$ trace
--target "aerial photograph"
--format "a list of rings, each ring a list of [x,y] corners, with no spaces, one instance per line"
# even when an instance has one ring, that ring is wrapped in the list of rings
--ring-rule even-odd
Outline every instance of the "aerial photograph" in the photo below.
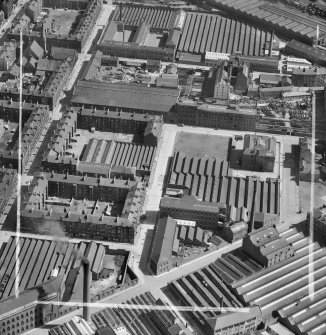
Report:
[[[0,0],[0,335],[326,335],[326,0]]]

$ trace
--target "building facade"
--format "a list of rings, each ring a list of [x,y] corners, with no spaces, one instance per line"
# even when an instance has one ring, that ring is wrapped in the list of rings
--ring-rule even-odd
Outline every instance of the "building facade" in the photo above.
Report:
[[[326,69],[324,68],[320,68],[314,67],[316,68],[297,68],[293,69],[292,74],[292,82],[294,86],[305,87],[322,87],[325,85],[326,81]]]
[[[180,198],[164,197],[161,199],[160,206],[160,217],[165,217],[169,216],[175,219],[195,221],[200,228],[209,230],[216,231],[224,225],[220,224],[219,226],[219,222],[221,223],[225,220],[226,210],[226,206],[219,203],[215,203],[200,201],[194,196],[185,195]]]
[[[280,237],[278,231],[273,227],[267,227],[253,232],[244,237],[243,242],[242,250],[244,251],[263,266],[265,267],[269,267],[278,263],[290,257],[294,256],[294,249],[291,243],[290,243],[284,238]]]
[[[186,125],[204,127],[228,129],[251,131],[255,131],[256,127],[257,114],[255,110],[249,109],[244,110],[227,108],[223,106],[204,104],[199,104],[192,101],[185,101],[183,102],[177,102],[175,110],[175,119],[177,123],[182,123]]]
[[[244,147],[242,155],[242,164],[241,162],[242,169],[247,170],[256,171],[273,172],[274,168],[276,152],[276,139],[273,137],[253,135],[246,134],[244,138]]]

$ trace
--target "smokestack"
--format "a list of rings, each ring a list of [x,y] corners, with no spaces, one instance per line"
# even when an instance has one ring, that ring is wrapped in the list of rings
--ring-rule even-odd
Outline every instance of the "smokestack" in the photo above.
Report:
[[[82,259],[83,271],[83,305],[83,317],[88,323],[90,320],[90,315],[89,308],[88,304],[90,303],[90,286],[91,282],[90,281],[90,267],[89,260],[85,258]]]

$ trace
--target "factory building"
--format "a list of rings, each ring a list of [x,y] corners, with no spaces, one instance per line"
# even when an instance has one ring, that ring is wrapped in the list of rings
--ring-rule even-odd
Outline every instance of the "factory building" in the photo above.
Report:
[[[243,238],[243,250],[249,255],[263,266],[265,267],[269,267],[278,263],[286,259],[294,256],[294,250],[291,244],[285,239],[279,236],[278,231],[273,227],[266,227],[251,233]]]
[[[175,118],[177,123],[182,123],[186,125],[204,127],[230,129],[248,131],[255,131],[257,116],[256,110],[250,109],[231,109],[224,106],[199,103],[194,101],[180,101],[176,103],[175,112]],[[171,112],[171,117],[174,116]]]
[[[240,209],[244,206],[250,214],[251,211],[279,214],[279,180],[275,179],[264,180],[260,180],[254,177],[248,177],[246,178],[229,176],[229,170],[228,161],[219,159],[218,157],[199,157],[188,154],[187,155],[181,152],[176,152],[173,158],[167,186],[167,191],[174,193],[195,196],[201,201],[213,203],[222,203]]]
[[[302,87],[321,87],[325,85],[326,81],[326,69],[324,68],[320,68],[314,67],[312,68],[297,68],[293,69],[292,74],[292,81],[294,86]]]
[[[97,312],[92,315],[92,320],[97,329],[99,334],[121,334],[125,335],[138,334],[147,335],[156,334],[173,335],[177,334],[182,335],[192,335],[195,333],[182,323],[179,317],[167,303],[160,299],[156,300],[150,292],[146,292],[124,302],[128,308],[106,308]],[[159,307],[151,310],[151,306]],[[128,307],[132,305],[132,309]],[[148,306],[148,308],[143,307]]]
[[[293,41],[287,43],[285,49],[286,54],[293,56],[302,58],[306,59],[311,62],[322,66],[326,66],[326,51],[308,45],[295,40],[291,40]]]
[[[25,238],[20,238],[18,242],[20,249],[20,271],[19,294],[16,299],[15,292],[15,280],[16,250],[17,246],[15,237],[10,237],[8,241],[3,244],[0,260],[1,271],[0,276],[0,325],[1,335],[22,334],[70,312],[77,308],[72,305],[60,305],[57,301],[79,301],[82,297],[83,273],[81,267],[81,258],[86,257],[90,264],[89,269],[90,273],[101,273],[103,266],[103,259],[105,251],[103,245],[95,243],[70,243],[43,239]],[[79,254],[80,258],[75,255]]]
[[[222,227],[225,219],[226,213],[226,206],[221,203],[215,203],[200,201],[195,196],[185,195],[182,198],[163,197],[160,202],[160,217],[165,217],[170,216],[174,219],[179,219],[195,221],[200,228],[210,230],[215,232]]]
[[[307,214],[306,225],[307,231],[310,231],[311,224],[313,224],[314,237],[316,241],[317,240],[325,241],[326,235],[326,211],[323,209],[314,209],[313,213],[308,212]]]
[[[241,165],[242,169],[247,170],[255,171],[272,172],[274,171],[275,158],[276,154],[276,139],[273,137],[253,135],[246,134],[244,138],[244,144],[242,156],[242,163]]]
[[[88,81],[78,81],[74,89],[73,95],[70,101],[70,106],[82,107],[91,109],[95,108],[99,109],[108,108],[113,111],[146,114],[146,113],[165,117],[173,108],[177,100],[179,93],[177,89],[173,89],[161,88],[142,86],[135,84],[98,82]]]
[[[272,34],[268,31],[256,28],[236,20],[228,19],[216,14],[212,14],[193,12],[187,12],[185,22],[182,29],[182,33],[178,47],[178,52],[177,57],[186,54],[197,54],[204,56],[206,52],[225,54],[229,55],[237,52],[240,54],[254,56],[264,56],[267,45],[271,45]]]

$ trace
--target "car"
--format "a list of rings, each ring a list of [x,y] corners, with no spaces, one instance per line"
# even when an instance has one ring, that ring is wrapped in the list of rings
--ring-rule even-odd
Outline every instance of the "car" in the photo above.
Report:
[[[182,123],[178,123],[177,126],[180,127],[184,127],[184,124]]]

